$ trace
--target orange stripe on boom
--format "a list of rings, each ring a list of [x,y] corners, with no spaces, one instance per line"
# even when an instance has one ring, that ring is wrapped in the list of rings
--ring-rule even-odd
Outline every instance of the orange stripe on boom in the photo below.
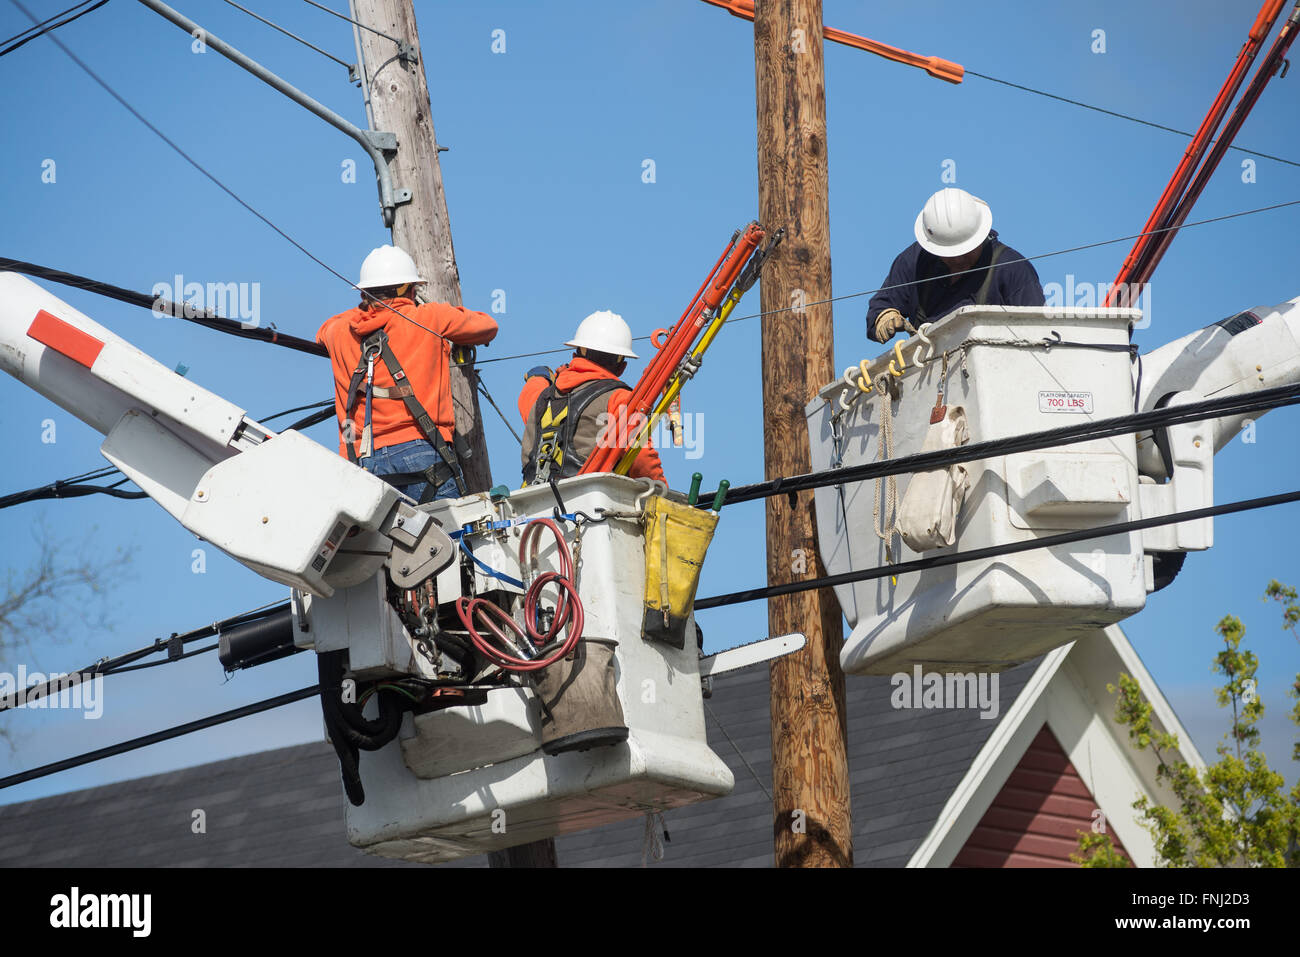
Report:
[[[103,342],[49,313],[43,310],[39,310],[27,332],[29,337],[51,348],[86,367],[91,368],[104,346]]]

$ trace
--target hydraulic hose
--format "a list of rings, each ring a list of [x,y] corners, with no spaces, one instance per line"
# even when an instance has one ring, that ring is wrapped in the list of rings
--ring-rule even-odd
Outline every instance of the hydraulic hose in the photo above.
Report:
[[[507,671],[529,672],[542,670],[571,653],[580,639],[585,621],[584,610],[576,589],[572,556],[560,528],[552,519],[538,519],[527,525],[520,539],[519,553],[521,569],[536,560],[541,529],[545,527],[551,530],[557,544],[559,572],[544,572],[531,582],[524,596],[524,626],[520,626],[506,610],[481,598],[459,598],[456,605],[457,613],[475,647],[492,663]],[[538,628],[541,595],[544,589],[553,584],[559,593],[550,625],[543,631]],[[491,641],[479,632],[476,621],[492,636]],[[531,657],[521,657],[511,651],[525,655],[536,649]],[[567,632],[562,642],[558,637],[567,627]]]

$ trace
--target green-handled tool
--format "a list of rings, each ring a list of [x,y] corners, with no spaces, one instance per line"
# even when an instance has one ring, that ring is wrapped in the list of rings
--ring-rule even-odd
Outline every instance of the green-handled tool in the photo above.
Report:
[[[703,476],[701,472],[697,472],[692,474],[692,479],[688,495],[688,505],[694,506],[698,503],[698,498]]]
[[[714,512],[719,512],[721,508],[727,492],[730,486],[729,481],[724,479],[719,484],[713,503],[711,507]]]

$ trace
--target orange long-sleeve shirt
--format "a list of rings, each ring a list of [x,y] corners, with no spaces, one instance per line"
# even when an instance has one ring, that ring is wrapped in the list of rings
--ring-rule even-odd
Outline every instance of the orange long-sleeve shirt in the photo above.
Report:
[[[626,407],[632,393],[627,388],[610,391],[606,407],[609,434],[621,440],[620,445],[625,448],[637,433],[636,422],[626,422],[629,418]],[[583,357],[575,357],[570,362],[556,370],[555,382],[559,389],[567,392],[586,382],[598,379],[618,379],[613,373]],[[646,477],[666,482],[660,457],[648,439],[640,450],[628,473],[635,478]],[[527,379],[518,401],[518,409],[525,424],[530,420],[539,397],[550,383],[544,376],[534,376]],[[620,436],[616,430],[623,431],[628,435]]]
[[[324,321],[315,339],[328,349],[334,374],[336,415],[341,426],[347,417],[345,408],[349,383],[361,357],[361,340],[379,328],[386,329],[391,349],[405,372],[416,397],[435,422],[444,438],[450,441],[455,420],[450,388],[449,367],[452,344],[479,345],[492,341],[499,329],[497,322],[490,315],[443,303],[417,305],[409,298],[388,299],[386,304],[412,321],[407,320],[376,304],[355,308]],[[378,449],[425,437],[400,398],[374,398],[372,408],[372,434],[374,448]],[[391,374],[381,361],[376,361],[374,385],[387,388],[395,385]],[[364,423],[364,393],[352,412],[354,434],[359,441]],[[346,448],[341,434],[339,454],[346,455]]]

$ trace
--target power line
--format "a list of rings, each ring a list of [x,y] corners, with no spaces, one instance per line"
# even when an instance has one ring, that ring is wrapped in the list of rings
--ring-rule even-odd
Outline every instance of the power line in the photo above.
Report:
[[[228,334],[254,339],[324,357],[328,352],[319,343],[282,333],[274,329],[244,329],[242,323],[221,317],[207,309],[201,316],[187,314],[192,308],[89,278],[18,260],[0,257],[0,270],[13,270],[146,308],[156,308],[174,316]],[[1166,227],[1016,259],[1000,261],[991,268],[999,268],[1016,263],[1033,261],[1124,242],[1174,229],[1184,229],[1299,205],[1300,199],[1185,223],[1178,227]],[[801,306],[784,307],[726,319],[730,323],[851,299],[982,271],[978,266],[961,272],[909,281],[805,303]],[[565,353],[569,349],[557,348],[484,359],[478,358],[467,364],[472,366]],[[636,336],[632,341],[649,341],[652,335]]]
[[[0,778],[0,789],[6,788],[168,740],[317,696],[321,690],[318,684],[241,707],[143,736],[26,771]]]
[[[260,422],[265,423],[292,413],[313,409],[319,409],[328,406],[332,407],[334,404],[334,400],[330,399],[297,407],[279,412],[258,420]]]
[[[440,339],[447,340],[444,336],[405,315],[361,289],[336,270],[310,252],[269,219],[244,200],[158,129],[56,37],[51,35],[52,41],[89,76],[143,124],[203,175],[310,259],[375,303]],[[994,267],[1035,260],[1132,240],[1149,234],[1211,223],[1300,204],[1300,200],[1296,200],[1184,224],[1180,227],[1167,227],[1151,231],[1019,259],[1000,262]],[[900,288],[929,280],[916,280],[911,282],[898,284],[778,309],[730,318],[726,322],[738,322],[747,319],[805,308],[810,305],[817,305],[869,295],[889,289]],[[1012,86],[1102,112],[1112,112],[1027,87],[1023,87],[985,75],[967,71],[979,77]],[[558,349],[482,360],[476,364],[561,353],[566,350]],[[310,0],[304,0],[314,6],[400,44],[397,40]],[[34,21],[35,17],[25,9],[18,0],[10,1]],[[976,268],[939,278],[946,278],[980,270]],[[1137,119],[1123,114],[1114,113],[1122,118]],[[651,337],[637,337],[637,342]],[[1269,156],[1283,162],[1291,162]]]
[[[771,803],[773,799],[768,789],[735,741],[731,737],[726,728],[705,699],[703,703],[705,709],[742,762],[758,786]]]
[[[83,483],[110,477],[121,473],[119,469],[110,466],[27,490],[0,496],[0,509],[37,500],[73,498],[100,493],[123,499],[140,499],[148,497],[146,492],[117,491],[116,486],[126,483],[127,477],[111,486],[91,486]],[[298,407],[273,414],[257,421],[265,423],[292,413],[312,409],[321,410],[290,425],[285,430],[302,430],[334,416],[333,399]]]
[[[1185,223],[1180,226],[1169,226],[1129,235],[1081,245],[1046,253],[1014,259],[1002,260],[988,268],[1000,268],[1008,265],[1039,260],[1114,244],[1132,241],[1143,236],[1219,222],[1250,215],[1300,205],[1300,200],[1294,200]],[[801,305],[779,308],[727,319],[728,324],[758,317],[805,309],[809,306],[824,304],[871,295],[879,292],[908,287],[942,279],[983,271],[979,266],[970,269],[943,275],[884,286],[869,290],[807,302]]]
[[[402,47],[404,42],[379,30],[358,21],[311,0],[305,0],[305,2],[314,7],[377,35],[386,38]]]
[[[253,206],[242,198],[159,129],[55,36],[49,38],[77,65],[124,108],[194,168],[239,204],[314,262],[378,306],[386,309],[408,322],[444,341],[449,341],[446,337],[398,311],[359,287],[315,255]],[[36,20],[34,16],[21,5],[20,0],[10,1],[32,20]]]
[[[317,52],[348,69],[350,76],[355,65],[347,63],[301,37],[231,0],[224,0],[230,5]]]
[[[1191,138],[1193,133],[1167,126],[1124,113],[1107,109],[1031,87],[1004,80],[967,69],[965,74],[1076,106],[1150,127]],[[1228,147],[1243,153],[1272,160],[1295,167],[1300,167],[1300,162],[1273,155],[1236,146]]]
[[[522,439],[513,427],[507,418],[488,391],[480,379],[478,383],[479,392],[484,396],[496,411],[502,421],[515,439],[522,445]]]
[[[94,494],[104,494],[121,499],[139,499],[147,497],[147,493],[140,491],[134,492],[119,489],[115,486],[100,486],[68,482],[61,480],[45,486],[0,497],[0,510],[32,501],[48,499],[65,499],[82,497]]]
[[[1300,200],[1294,200],[1185,223],[1180,227],[1163,227],[1140,233],[1109,239],[1016,259],[1001,260],[990,268],[1000,268],[1008,265],[1039,260],[1114,244],[1128,242],[1146,235],[1151,235],[1177,229],[1205,225],[1264,212],[1300,205]],[[754,318],[794,311],[800,311],[810,306],[826,304],[873,295],[880,292],[909,287],[985,270],[981,266],[970,269],[938,276],[919,279],[804,303],[800,305],[778,308],[726,319],[728,324]],[[553,349],[508,356],[476,360],[476,365],[562,353],[569,350]],[[633,341],[649,340],[653,336],[638,336]]]
[[[0,257],[0,271],[13,271],[43,279],[163,314],[234,336],[262,341],[298,351],[323,357],[328,355],[326,348],[314,341],[279,332],[272,324],[269,328],[249,327],[246,323],[224,317],[212,310],[198,308],[189,303],[175,303],[163,298],[132,290],[83,276],[20,260]]]
[[[764,587],[720,595],[696,601],[693,606],[696,611],[805,591],[876,579],[1060,545],[1117,535],[1139,530],[1296,502],[1300,502],[1300,490],[1247,500],[1068,532],[1022,541],[838,574],[814,579]]]
[[[1145,412],[1111,417],[1083,423],[847,467],[834,468],[731,488],[722,504],[727,505],[784,494],[902,474],[912,474],[962,463],[1021,452],[1037,451],[1060,446],[1238,414],[1300,404],[1300,382],[1253,392],[1170,406]],[[716,495],[716,490],[699,497],[700,507],[707,508]]]
[[[84,0],[72,7],[15,35],[0,43],[0,56],[6,55],[18,49],[27,43],[36,38],[73,21],[105,5],[109,0],[100,0],[89,7],[59,22],[53,22],[64,16],[85,5],[90,0]],[[22,12],[31,18],[31,14],[19,7]]]
[[[223,631],[289,611],[289,602],[268,604],[181,634],[174,633],[168,637],[157,639],[150,645],[112,657],[101,658],[94,663],[71,673],[82,678],[111,675],[166,664],[208,651],[219,646],[213,645],[187,653],[182,650],[186,643],[209,637],[219,636]],[[16,690],[14,697],[29,700],[34,690],[36,697],[45,697],[59,681],[52,677],[47,681]],[[168,655],[167,659],[136,665],[139,660],[165,651]],[[19,702],[6,705],[0,697],[0,712],[16,707]]]

